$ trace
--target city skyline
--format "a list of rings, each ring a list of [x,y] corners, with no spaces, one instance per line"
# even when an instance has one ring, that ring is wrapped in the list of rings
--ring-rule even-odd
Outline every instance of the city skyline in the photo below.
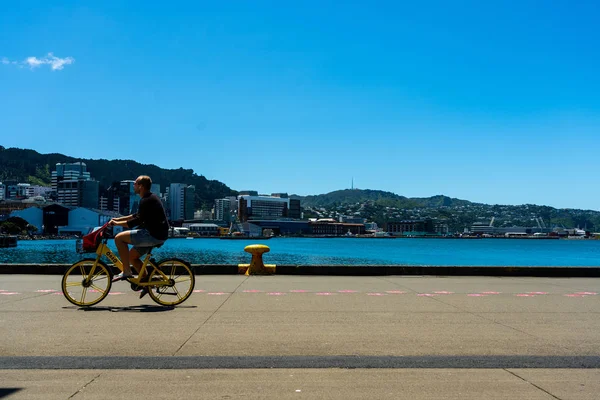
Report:
[[[277,196],[284,194],[287,196],[300,196],[300,197],[328,195],[338,192],[366,190],[365,191],[383,192],[405,197],[411,199],[424,199],[442,196],[449,197],[455,200],[468,201],[474,204],[479,204],[493,206],[525,206],[529,205],[540,206],[548,206],[558,210],[565,209],[600,212],[600,210],[590,209],[580,209],[572,207],[553,207],[552,205],[545,203],[502,204],[497,202],[483,203],[473,201],[467,198],[453,197],[442,194],[430,196],[405,196],[401,193],[394,192],[373,188],[365,189],[354,187],[354,181],[351,180],[351,187],[337,189],[326,193],[313,193],[306,195],[299,195],[293,192],[288,193],[279,191],[273,192],[268,192],[260,190],[255,190],[245,187],[241,189],[231,187],[229,188],[236,191],[241,195],[270,196]],[[168,196],[170,186],[174,185],[179,185],[188,186],[188,182],[182,181],[180,182],[167,184],[158,182],[153,182],[152,187],[152,192],[163,195]],[[38,189],[52,189],[52,187],[38,187],[37,185],[26,183],[16,180],[5,180],[5,182],[0,181],[0,187],[7,187],[4,183],[11,182],[11,187],[21,186],[23,185]],[[93,159],[76,159],[75,164],[98,161]],[[135,178],[127,177],[119,180],[121,183],[126,182],[132,183]],[[128,162],[138,163],[134,160],[103,160],[101,161]],[[153,165],[145,165],[153,168],[161,166]],[[100,197],[101,201],[107,199],[103,197],[103,192]],[[73,158],[65,154],[65,159]],[[225,198],[216,196],[215,200]],[[56,171],[52,171],[53,178]],[[220,182],[226,185],[227,187],[227,182]],[[26,151],[32,149],[22,149]],[[70,163],[64,162],[65,165]]]
[[[352,187],[387,191],[408,197],[443,195],[485,204],[536,204],[562,208],[599,210],[596,165],[600,143],[599,55],[595,50],[595,17],[600,10],[596,3],[558,1],[548,5],[528,0],[517,5],[466,1],[459,4],[434,1],[424,4],[344,4],[309,2],[287,6],[263,1],[222,5],[185,2],[170,6],[109,3],[79,5],[70,1],[36,2],[32,5],[6,4],[0,17],[0,105],[4,147],[30,148],[42,153],[59,153],[83,159],[128,159],[169,169],[185,168],[237,190],[254,189],[262,193],[286,192],[303,196],[321,194]]]
[[[285,193],[260,194],[255,190],[240,191],[237,196],[216,197],[210,200],[208,215],[195,207],[195,186],[184,183],[171,183],[165,186],[165,194],[161,197],[170,220],[181,224],[196,219],[216,220],[231,223],[229,212],[234,212],[241,223],[253,221],[255,225],[267,224],[271,230],[276,219],[288,229],[301,227],[289,221],[304,220],[303,212],[309,213],[308,220],[318,223],[328,223],[323,217],[330,218],[343,224],[335,226],[313,227],[312,234],[346,234],[343,223],[358,224],[376,231],[379,223],[388,227],[388,232],[423,232],[447,234],[451,226],[456,233],[464,226],[471,225],[471,230],[483,234],[514,234],[523,235],[530,234],[536,226],[528,228],[527,223],[536,222],[539,236],[551,233],[582,236],[586,235],[588,224],[592,229],[598,225],[596,211],[557,209],[534,205],[516,206],[488,205],[436,198],[414,199],[402,199],[386,193],[365,191],[357,194],[358,190],[345,190],[342,197],[339,193],[331,193],[320,199],[304,199],[292,198]],[[27,183],[0,184],[0,198],[4,213],[10,212],[10,217],[19,216],[38,229],[46,212],[53,214],[61,212],[63,224],[65,215],[72,213],[87,213],[91,220],[107,217],[112,213],[126,215],[136,212],[138,204],[132,180],[113,181],[101,194],[98,190],[100,182],[93,179],[92,172],[87,170],[87,163],[94,164],[95,159],[68,163],[58,162],[51,174],[52,186],[45,196],[35,196],[36,189],[46,189]],[[82,225],[75,227],[69,224],[60,228],[69,232],[76,230],[83,232],[92,227]],[[38,171],[44,163],[38,154],[32,166]],[[159,194],[160,183],[152,182],[152,192]],[[314,202],[309,206],[301,207],[301,201]],[[52,225],[52,230],[58,229],[57,220]],[[151,165],[155,172],[165,173]],[[351,234],[363,234],[359,230]],[[137,167],[133,161],[129,166]],[[216,228],[210,231],[216,233]]]

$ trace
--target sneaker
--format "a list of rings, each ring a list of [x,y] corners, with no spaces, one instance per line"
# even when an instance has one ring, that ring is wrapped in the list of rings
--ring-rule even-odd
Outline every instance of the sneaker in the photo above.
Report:
[[[126,275],[122,272],[113,277],[112,282],[114,282],[126,280],[130,278],[134,278],[132,274]]]
[[[139,299],[142,299],[147,293],[148,295],[149,290],[148,287],[143,287],[139,297]]]

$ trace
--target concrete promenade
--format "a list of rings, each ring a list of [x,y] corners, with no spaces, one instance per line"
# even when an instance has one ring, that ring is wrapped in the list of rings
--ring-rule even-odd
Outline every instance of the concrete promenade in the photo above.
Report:
[[[97,306],[82,310],[68,303],[60,291],[60,275],[5,275],[0,275],[0,399],[91,399],[152,397],[156,398],[231,399],[600,399],[600,278],[436,276],[285,276],[197,275],[196,292],[182,305],[173,309],[156,306],[148,296],[140,301],[127,283],[115,283],[109,296]]]

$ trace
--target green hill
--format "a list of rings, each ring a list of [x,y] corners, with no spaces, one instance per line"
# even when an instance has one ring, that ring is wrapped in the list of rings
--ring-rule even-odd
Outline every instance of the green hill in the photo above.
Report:
[[[403,208],[437,208],[442,206],[449,207],[454,207],[474,204],[468,201],[456,199],[441,195],[435,196],[428,198],[409,198],[390,192],[375,190],[346,189],[332,192],[325,194],[301,197],[294,195],[290,197],[296,198],[301,200],[303,206],[312,207],[327,207],[359,203],[371,202],[377,205],[390,207]]]
[[[6,149],[0,145],[0,182],[14,181],[45,186],[51,186],[51,174],[57,163],[69,163],[81,161],[87,165],[87,169],[91,174],[92,178],[99,181],[101,192],[115,182],[134,179],[138,176],[145,174],[150,176],[154,182],[159,183],[162,191],[172,183],[183,183],[195,186],[195,208],[212,207],[214,199],[237,194],[237,192],[231,189],[223,183],[215,180],[209,180],[190,169],[164,169],[154,165],[141,164],[132,160],[81,159],[59,154],[41,154],[33,150],[13,148]]]
[[[302,197],[294,194],[290,197],[300,199],[307,217],[321,217],[336,218],[340,215],[350,215],[359,216],[382,225],[388,221],[429,217],[444,220],[452,232],[459,232],[477,222],[489,224],[494,217],[496,227],[521,226],[532,227],[538,224],[535,218],[540,218],[549,228],[572,228],[579,227],[594,231],[600,230],[600,212],[591,210],[557,209],[547,206],[529,204],[519,205],[490,205],[471,202],[440,195],[427,198],[409,198],[389,192],[373,190],[353,190],[347,189],[319,195]]]

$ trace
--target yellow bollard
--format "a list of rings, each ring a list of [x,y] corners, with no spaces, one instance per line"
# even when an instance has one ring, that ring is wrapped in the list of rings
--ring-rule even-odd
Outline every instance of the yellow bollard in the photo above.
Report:
[[[238,264],[238,272],[247,275],[262,275],[271,274],[275,273],[276,265],[272,264],[264,264],[262,258],[262,254],[270,251],[269,247],[265,245],[255,244],[257,245],[249,245],[244,248],[244,252],[245,251],[252,254],[251,264]]]

